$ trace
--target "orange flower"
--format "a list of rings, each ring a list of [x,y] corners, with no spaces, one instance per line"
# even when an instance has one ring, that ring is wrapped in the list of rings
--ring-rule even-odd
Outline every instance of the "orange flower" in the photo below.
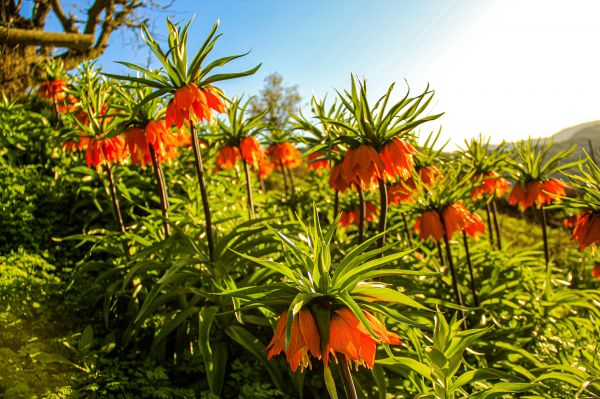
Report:
[[[87,146],[89,142],[89,138],[85,136],[81,133],[78,141],[74,140],[68,140],[62,143],[63,148],[64,147],[66,151],[71,152],[72,152],[76,150],[81,151],[87,148]]]
[[[174,134],[172,129],[168,128],[162,119],[157,121],[149,121],[145,128],[137,127],[130,128],[125,132],[125,144],[132,158],[133,164],[141,164],[142,168],[147,164],[152,162],[150,150],[151,145],[156,155],[157,162],[161,163],[167,160],[174,159],[178,153],[178,147],[185,143],[185,139],[183,134]]]
[[[263,158],[263,159],[259,160],[258,166],[257,173],[259,179],[262,180],[266,179],[272,172],[273,170],[275,165],[267,160]]]
[[[347,184],[353,183],[362,187],[366,187],[370,182],[375,182],[380,178],[384,177],[385,166],[377,151],[372,146],[363,144],[355,148],[351,148],[347,151],[341,164],[341,175]]]
[[[267,154],[278,170],[282,169],[281,168],[281,164],[289,168],[295,168],[301,164],[301,155],[300,151],[296,148],[294,144],[286,142],[282,142],[284,143],[273,144],[267,149]]]
[[[350,186],[342,176],[342,162],[334,165],[331,171],[329,179],[329,186],[333,189],[342,192],[346,191]]]
[[[240,158],[240,154],[237,147],[229,146],[223,146],[219,151],[216,158],[216,161],[220,168],[226,169],[231,169],[235,164],[236,160]]]
[[[483,220],[479,214],[475,213],[471,213],[469,218],[466,220],[464,228],[467,234],[471,236],[476,239],[478,239],[477,233],[485,233],[485,225]]]
[[[508,201],[510,205],[519,205],[519,209],[523,211],[535,203],[537,208],[539,208],[543,205],[552,203],[552,201],[560,202],[560,199],[554,197],[555,195],[566,196],[566,185],[557,179],[552,178],[544,182],[540,181],[528,182],[523,190],[522,184],[515,184],[511,193]]]
[[[326,352],[323,359],[327,368],[330,355],[343,354],[348,362],[353,361],[358,365],[364,365],[371,368],[375,365],[376,345],[382,343],[393,345],[401,343],[399,336],[387,330],[383,324],[368,312],[362,311],[370,327],[378,339],[373,338],[365,327],[349,308],[344,306],[337,309],[331,314],[329,341],[326,346]],[[285,334],[287,319],[287,311],[282,312],[272,339],[267,346],[269,359],[283,351],[292,370],[294,373],[300,366],[301,370],[312,366],[308,355],[311,354],[318,359],[322,359],[321,348],[321,339],[317,325],[311,311],[303,307],[293,320],[289,345],[285,348]]]
[[[323,159],[323,153],[317,151],[309,155],[307,158],[309,162],[307,166],[309,170],[312,169],[316,171],[319,175],[323,170],[329,170],[330,166],[328,160]]]
[[[342,210],[341,215],[339,221],[340,226],[345,228],[350,226],[355,220],[355,212],[350,210]]]
[[[259,141],[255,137],[251,136],[246,136],[240,143],[240,150],[242,158],[248,163],[254,165],[258,164],[260,160],[264,159],[264,150]]]
[[[386,144],[381,153],[380,156],[385,166],[384,174],[390,180],[395,180],[396,176],[398,176],[403,180],[408,179],[414,166],[413,155],[419,155],[419,153],[412,144],[409,143],[398,138],[394,138],[390,143]]]
[[[62,79],[54,78],[55,79],[50,79],[43,82],[38,89],[38,93],[41,97],[58,101],[63,101],[65,98],[65,91],[67,87],[66,83]]]
[[[418,170],[420,171],[419,172],[421,182],[427,185],[432,186],[435,182],[436,179],[441,176],[441,171],[435,166],[425,166]]]
[[[507,179],[501,177],[496,173],[492,171],[482,176],[476,177],[475,176],[474,180],[478,180],[482,178],[481,182],[478,185],[471,189],[471,196],[472,200],[476,200],[486,194],[491,196],[495,195],[500,198],[508,191],[508,186],[509,184]]]
[[[340,307],[333,312],[330,321],[330,335],[326,353],[323,358],[326,365],[329,361],[329,355],[331,354],[335,357],[337,352],[343,354],[349,362],[354,361],[356,365],[364,365],[370,368],[374,367],[376,351],[376,345],[382,343],[393,345],[401,343],[400,337],[397,335],[388,331],[382,323],[372,315],[365,311],[363,313],[371,329],[379,339],[377,340],[370,335],[367,329],[353,313],[348,307]]]
[[[596,279],[600,279],[600,262],[596,262],[592,271],[592,276],[596,278]]]
[[[74,107],[80,102],[77,98],[70,94],[68,94],[62,103],[57,105],[58,111],[59,112],[64,114],[70,112],[74,112],[76,108]]]
[[[318,359],[321,359],[320,338],[319,331],[316,323],[311,311],[306,308],[302,308],[292,321],[291,335],[287,349],[285,347],[287,315],[287,310],[282,313],[278,321],[274,335],[271,341],[266,348],[270,349],[268,353],[268,359],[284,351],[287,360],[293,372],[296,372],[299,366],[303,371],[306,367],[313,368],[308,355],[310,353]]]
[[[580,249],[583,249],[590,245],[594,245],[598,242],[600,242],[600,214],[587,210],[579,213],[576,218],[572,239],[577,239],[580,245]]]
[[[420,237],[423,241],[429,237],[431,237],[436,241],[443,239],[443,227],[441,219],[439,213],[435,210],[430,210],[428,211],[424,211],[422,215],[416,218],[415,223],[414,230],[419,232]]]
[[[443,210],[442,215],[446,231],[446,235],[449,240],[455,232],[460,231],[466,226],[471,216],[470,212],[469,212],[461,201],[458,201],[448,206]]]
[[[180,129],[185,122],[189,120],[191,116],[191,111],[201,122],[203,119],[209,121],[212,117],[212,110],[221,113],[225,111],[225,106],[219,93],[213,87],[209,86],[202,88],[198,88],[194,83],[190,83],[176,90],[174,98],[169,101],[166,112],[166,122],[169,127],[174,124]]]
[[[102,163],[109,164],[113,162],[120,161],[128,156],[123,138],[119,136],[107,139],[101,139],[93,138],[89,139],[85,156],[88,167],[94,166],[94,167],[99,168]]]
[[[396,184],[389,187],[388,192],[388,204],[397,205],[400,201],[405,203],[411,201],[415,192],[415,185],[413,180],[409,178],[405,181]]]

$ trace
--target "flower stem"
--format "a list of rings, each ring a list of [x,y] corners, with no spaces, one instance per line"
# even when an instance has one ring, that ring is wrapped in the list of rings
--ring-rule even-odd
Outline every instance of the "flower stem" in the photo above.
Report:
[[[498,250],[502,250],[502,245],[500,231],[498,219],[497,214],[497,208],[496,201],[492,199],[492,213],[494,225],[495,233],[496,231],[496,238],[497,246]]]
[[[168,195],[166,189],[164,175],[161,165],[158,162],[156,154],[152,145],[148,144],[149,149],[151,156],[154,171],[159,193],[159,196],[163,218],[164,230],[166,238],[170,237],[171,233],[169,223],[168,210],[169,206]]]
[[[413,244],[412,241],[411,234],[409,229],[408,224],[405,213],[403,212],[401,213],[404,227],[408,243],[411,248]],[[439,242],[438,245],[438,249],[441,254],[441,249],[439,246]],[[443,258],[442,260],[442,265],[443,263]]]
[[[364,199],[364,195],[362,190],[360,186],[356,186],[359,199],[359,226],[358,224],[359,230],[359,244],[363,242],[364,240],[364,222],[366,210],[366,205]]]
[[[491,246],[493,247],[494,245],[494,239],[492,227],[491,215],[491,211],[489,203],[486,203],[486,211],[488,230],[488,234]]]
[[[111,168],[109,164],[105,164],[104,166],[108,176],[109,183],[112,202],[115,218],[121,232],[125,234],[125,228],[120,208],[118,200],[116,188],[113,175]]]
[[[438,241],[436,241],[436,243],[438,254],[440,261],[441,266],[444,266],[445,264],[444,258],[440,242]]]
[[[242,160],[244,167],[246,182],[247,195],[247,199],[249,215],[249,219],[252,220],[254,217],[254,207],[252,191],[250,176],[249,169],[247,162],[243,159]]]
[[[292,170],[290,169],[286,166],[288,177],[289,175],[291,190],[291,198],[294,203],[295,203],[296,190],[295,186],[295,182]]]
[[[380,200],[380,213],[379,220],[378,233],[382,233],[386,230],[387,208],[387,190],[386,185],[383,179],[378,179],[379,186]],[[383,247],[385,240],[385,235],[382,235],[378,240],[378,248]]]
[[[541,224],[543,240],[544,246],[544,250],[545,262],[547,269],[549,266],[549,251],[548,247],[547,230],[547,222],[545,208],[543,205],[541,208]]]
[[[463,307],[463,303],[461,295],[458,287],[456,271],[454,265],[450,246],[446,231],[446,226],[443,217],[439,217],[442,221],[443,231],[443,235],[445,244],[447,259],[451,274],[452,284],[456,300],[456,304],[461,307]],[[465,310],[461,310],[464,319],[466,324],[466,315],[464,311]]]
[[[335,221],[339,213],[339,190],[335,190],[334,199],[334,209],[333,220]]]
[[[469,270],[471,291],[473,296],[474,305],[475,307],[479,306],[479,302],[476,290],[474,273],[473,272],[473,267],[470,255],[466,231],[463,229],[462,233],[463,237],[463,242],[465,250],[466,258]]]
[[[288,185],[285,170],[285,168],[282,161],[280,160],[279,162],[283,178],[284,187],[285,191],[285,197],[287,200],[288,194]]]
[[[342,374],[342,378],[347,397],[349,399],[358,399],[356,390],[351,373],[346,356],[342,355],[341,357],[340,366]]]
[[[214,245],[212,231],[211,213],[209,205],[203,168],[201,151],[199,141],[195,131],[195,125],[190,117],[190,131],[192,138],[192,144],[195,160],[195,164],[196,172],[198,177],[205,219],[209,256],[210,260],[213,260]]]

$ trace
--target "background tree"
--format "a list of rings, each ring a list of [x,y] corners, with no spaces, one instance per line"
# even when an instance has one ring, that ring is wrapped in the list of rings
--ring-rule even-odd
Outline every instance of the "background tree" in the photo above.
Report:
[[[112,33],[121,27],[138,28],[143,22],[142,9],[165,9],[168,5],[161,5],[158,0],[96,0],[83,4],[71,1],[66,12],[60,0],[33,0],[31,7],[23,7],[24,0],[1,0],[0,5],[0,92],[13,96],[23,93],[42,73],[40,66],[50,57],[61,60],[67,70],[75,67],[85,60],[94,59],[102,55],[107,48],[109,39]],[[62,32],[47,32],[46,22],[52,12],[61,24]],[[53,53],[53,48],[65,49],[61,52]]]
[[[258,97],[255,97],[251,105],[251,113],[256,115],[267,111],[264,119],[270,130],[283,130],[286,126],[291,115],[296,112],[301,99],[297,85],[286,87],[283,84],[283,76],[276,72],[269,75],[264,79],[265,85]]]

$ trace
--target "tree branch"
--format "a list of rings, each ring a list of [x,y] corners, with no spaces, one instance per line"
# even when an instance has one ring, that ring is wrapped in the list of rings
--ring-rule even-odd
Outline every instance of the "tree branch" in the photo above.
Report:
[[[62,7],[60,1],[61,0],[50,0],[51,2],[52,9],[55,14],[59,20],[63,28],[66,33],[80,33],[75,24],[75,16],[71,13],[68,18]]]

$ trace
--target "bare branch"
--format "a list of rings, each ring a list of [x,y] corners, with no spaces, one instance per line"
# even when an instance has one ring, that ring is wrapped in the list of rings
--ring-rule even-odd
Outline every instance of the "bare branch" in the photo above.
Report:
[[[75,16],[71,13],[68,18],[61,5],[60,0],[50,0],[52,9],[55,14],[59,20],[65,32],[70,33],[80,33],[75,24]]]

